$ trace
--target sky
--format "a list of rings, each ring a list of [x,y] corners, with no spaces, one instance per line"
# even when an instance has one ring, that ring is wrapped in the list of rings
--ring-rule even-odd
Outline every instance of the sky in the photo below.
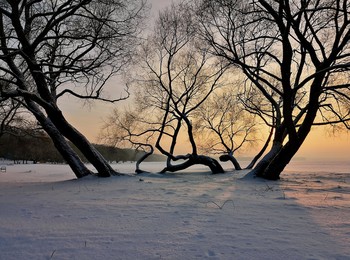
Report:
[[[71,124],[84,134],[90,141],[94,142],[98,142],[98,136],[100,131],[103,126],[105,120],[116,105],[100,102],[96,103],[92,105],[88,105],[81,102],[75,98],[70,97],[65,98],[61,103],[61,108],[67,118]],[[157,16],[158,12],[163,9],[171,5],[171,3],[177,1],[167,0],[146,0],[151,5],[150,16],[149,26],[152,27],[152,23]],[[115,81],[110,82],[108,87],[118,89],[115,97],[119,97],[123,92],[124,87],[123,83],[122,83],[117,80],[113,80]],[[122,102],[118,104],[121,105],[125,104],[127,102]]]
[[[69,122],[86,136],[90,141],[95,143],[98,142],[98,137],[105,120],[116,105],[100,102],[90,105],[85,104],[72,97],[67,97],[61,104],[62,109]],[[350,131],[345,131],[341,133],[332,134],[323,128],[319,127],[315,127],[312,131],[303,145],[297,154],[297,157],[300,157],[314,159],[324,159],[329,158],[333,160],[349,160],[350,156]],[[147,0],[152,6],[151,13],[150,26],[152,26],[152,20],[156,17],[158,12],[164,8],[171,5],[172,1],[170,0]],[[109,87],[118,89],[117,97],[125,87],[120,81],[114,80],[109,83]],[[124,101],[118,105],[128,104]]]

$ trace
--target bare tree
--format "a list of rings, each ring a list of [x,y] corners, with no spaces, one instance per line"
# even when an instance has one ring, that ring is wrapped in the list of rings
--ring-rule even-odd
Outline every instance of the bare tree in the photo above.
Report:
[[[5,97],[1,102],[0,110],[1,128],[0,136],[3,134],[7,134],[14,135],[20,138],[29,135],[40,135],[41,129],[36,126],[28,113],[30,113],[27,109],[23,108],[24,104],[23,101],[17,98],[10,99]],[[31,111],[31,112],[46,131],[54,142],[57,149],[61,154],[62,156],[71,167],[76,176],[80,178],[93,173],[81,162],[81,160],[68,144],[65,139],[47,118],[34,103],[30,102],[28,107]]]
[[[31,113],[23,106],[21,100],[9,99],[5,99],[0,102],[0,137],[5,134],[11,135],[17,137],[31,136],[34,137],[38,136],[42,136],[42,130]]]
[[[0,53],[0,73],[5,86],[1,88],[1,96],[13,98],[22,97],[25,107],[31,111],[43,128],[53,140],[57,148],[79,178],[90,173],[83,165],[78,157],[68,145],[65,138],[71,141],[84,155],[97,170],[99,176],[106,177],[116,173],[108,163],[81,133],[67,122],[58,105],[58,99],[67,94],[86,100],[99,100],[114,102],[127,98],[128,94],[114,99],[104,95],[103,90],[106,82],[118,73],[128,63],[133,48],[136,44],[136,37],[139,31],[145,4],[142,0],[130,0],[126,1],[114,0],[94,1],[96,0],[32,1],[27,0],[9,1],[5,0],[0,2],[0,36],[1,42]]]
[[[152,124],[151,118],[152,117],[143,112],[145,111],[138,106],[136,106],[132,109],[130,108],[122,110],[115,109],[107,119],[101,131],[100,140],[105,143],[114,147],[118,147],[129,148],[144,152],[144,155],[136,161],[136,173],[143,173],[144,171],[140,168],[140,164],[151,155],[154,153],[154,141],[157,131],[156,125],[160,126],[161,125],[156,123]]]
[[[15,100],[8,99],[4,99],[0,101],[0,137],[4,134],[9,132],[13,132],[15,131],[11,130],[14,125],[21,119],[18,118],[18,114],[17,112],[20,107],[20,103],[13,101]]]
[[[305,1],[276,1],[260,0],[254,1],[220,0],[209,1],[203,0],[199,5],[202,35],[211,46],[214,53],[242,71],[252,88],[259,90],[273,108],[274,115],[273,126],[275,130],[272,148],[258,164],[252,172],[257,176],[273,180],[278,179],[284,168],[290,161],[306,139],[313,125],[336,124],[342,124],[349,130],[350,113],[348,106],[350,100],[348,83],[350,63],[350,21],[349,16],[350,4],[347,0]]]
[[[236,93],[238,88],[233,91],[231,86],[230,88],[224,88],[224,92],[216,93],[209,98],[197,112],[195,124],[196,132],[201,141],[201,149],[210,154],[221,154],[220,159],[222,161],[231,161],[237,171],[242,169],[242,168],[235,155],[237,152],[255,145],[258,141],[256,136],[259,129],[259,123],[255,114],[249,112],[241,102],[240,99],[239,94]],[[255,163],[266,149],[264,145],[262,151],[258,152],[254,159],[247,167],[252,168]]]
[[[194,136],[193,121],[196,111],[215,90],[221,86],[220,80],[226,68],[219,63],[214,63],[214,59],[206,50],[201,48],[196,38],[196,27],[191,13],[187,5],[180,3],[162,12],[156,22],[155,32],[146,40],[140,51],[139,62],[136,70],[138,74],[134,82],[136,89],[136,110],[130,114],[136,123],[127,126],[127,133],[131,137],[140,141],[133,141],[135,145],[148,146],[153,152],[153,147],[167,157],[167,165],[161,172],[182,170],[195,164],[202,164],[208,166],[213,173],[220,173],[224,171],[221,166],[215,159],[198,153],[197,141]],[[178,143],[180,138],[188,138],[188,154],[178,154]],[[136,129],[130,129],[136,124]],[[143,137],[143,141],[139,140]]]

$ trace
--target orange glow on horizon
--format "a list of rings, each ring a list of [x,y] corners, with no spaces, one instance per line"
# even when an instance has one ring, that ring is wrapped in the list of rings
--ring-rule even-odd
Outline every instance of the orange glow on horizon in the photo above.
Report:
[[[314,127],[312,131],[309,135],[295,157],[301,157],[313,159],[350,160],[350,131],[345,131],[332,135],[326,131],[324,127]],[[104,119],[110,114],[114,106],[116,105],[99,103],[89,108],[85,107],[74,99],[70,99],[62,106],[65,115],[70,123],[85,135],[90,141],[95,143],[99,141],[98,138],[99,134],[104,123]],[[176,150],[181,153],[186,153],[190,152],[186,140],[183,140],[178,142],[180,148]],[[253,149],[246,154],[242,154],[241,156],[254,155],[255,150]],[[260,150],[260,145],[255,148]]]

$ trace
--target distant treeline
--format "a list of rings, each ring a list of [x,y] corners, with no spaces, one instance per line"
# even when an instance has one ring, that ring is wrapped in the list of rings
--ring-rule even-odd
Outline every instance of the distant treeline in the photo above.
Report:
[[[54,146],[50,138],[44,134],[40,135],[30,135],[16,136],[8,134],[5,134],[0,137],[0,158],[3,158],[14,161],[14,163],[24,163],[31,161],[35,163],[39,162],[46,163],[63,163],[65,162]],[[136,151],[131,149],[122,149],[100,144],[94,144],[98,150],[109,162],[135,161],[141,157],[144,153],[140,151]],[[151,155],[147,161],[163,161],[164,157],[160,155]],[[73,148],[84,162],[87,162],[84,156],[71,144]]]

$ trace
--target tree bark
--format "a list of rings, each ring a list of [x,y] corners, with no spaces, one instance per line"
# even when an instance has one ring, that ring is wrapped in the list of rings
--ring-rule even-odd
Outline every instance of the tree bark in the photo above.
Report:
[[[219,157],[220,161],[224,162],[231,161],[234,166],[235,169],[238,170],[242,170],[242,169],[239,163],[235,157],[233,155],[229,154],[224,154]]]
[[[302,124],[299,129],[294,135],[289,133],[289,140],[280,150],[276,155],[270,162],[265,169],[261,174],[261,177],[271,180],[278,180],[280,175],[284,169],[297,152],[303,143],[310,132],[318,111],[319,105],[318,97],[320,96],[320,86],[325,74],[321,73],[315,80],[312,85],[311,90],[309,105],[309,109]]]
[[[272,148],[268,154],[262,159],[251,173],[258,177],[261,177],[270,180],[278,180],[280,177],[280,175],[284,169],[294,156],[302,145],[304,141],[308,135],[310,131],[317,113],[318,107],[318,95],[313,96],[310,101],[309,110],[302,125],[300,126],[299,130],[294,137],[289,134],[289,141],[284,145],[282,145],[282,142],[275,142]],[[316,86],[318,85],[314,83]]]
[[[43,128],[50,137],[54,144],[56,148],[62,156],[63,158],[68,164],[78,179],[88,175],[93,173],[87,168],[73,149],[69,145],[66,140],[55,126],[51,121],[51,120],[46,117],[34,103],[34,102],[27,100],[28,109],[31,111],[38,121]]]
[[[273,145],[270,150],[259,162],[254,168],[254,169],[249,172],[248,175],[252,175],[258,177],[264,177],[264,171],[279,152],[282,148],[282,146],[281,142],[274,141]]]
[[[272,126],[268,137],[264,145],[257,155],[254,157],[250,163],[245,169],[252,169],[261,156],[263,155],[267,148],[270,142],[273,135],[273,131],[274,129]]]
[[[200,164],[207,166],[208,166],[213,174],[218,174],[226,172],[224,170],[218,161],[210,157],[202,155],[190,155],[190,157],[183,163],[175,165],[169,165],[162,170],[161,173],[163,173],[168,172],[166,171],[173,172],[178,171],[186,169],[191,166],[195,165]]]
[[[145,153],[139,160],[137,160],[136,164],[136,168],[135,173],[139,174],[140,173],[144,173],[145,171],[140,169],[140,164],[145,160],[151,155],[153,154],[154,150],[152,145],[147,145],[150,149],[150,151]]]
[[[57,111],[49,111],[49,117],[60,132],[78,148],[83,154],[90,163],[95,167],[97,171],[97,175],[100,177],[109,177],[113,175],[117,175],[117,173],[109,164],[91,143],[87,140],[85,136],[80,133],[80,132],[67,122],[63,115],[61,111],[57,109]]]
[[[262,177],[269,180],[277,180],[281,177],[280,176],[281,173],[296,153],[301,146],[301,143],[294,143],[288,142],[278,153],[271,161],[267,166],[263,172],[262,172],[260,177]]]

